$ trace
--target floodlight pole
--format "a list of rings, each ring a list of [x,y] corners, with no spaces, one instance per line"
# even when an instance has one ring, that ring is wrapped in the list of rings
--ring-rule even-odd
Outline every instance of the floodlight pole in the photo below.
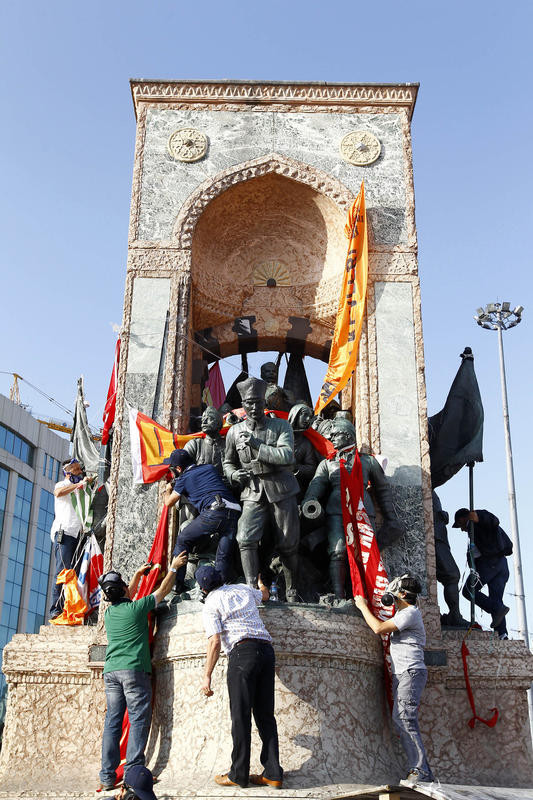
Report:
[[[502,326],[498,325],[498,335],[502,400],[504,423],[507,469],[507,479],[513,549],[514,577],[519,634],[529,648],[529,641],[522,566],[517,513],[514,472],[510,429],[504,355]]]
[[[495,303],[487,305],[485,309],[478,309],[478,315],[474,318],[481,327],[492,330],[497,330],[498,335],[500,370],[506,453],[508,494],[512,537],[515,592],[519,634],[524,640],[527,648],[530,649],[520,546],[514,474],[510,429],[503,340],[503,330],[513,327],[521,321],[522,307],[518,306],[511,312],[509,303]],[[533,738],[533,691],[530,687],[528,691],[528,700],[531,734]]]

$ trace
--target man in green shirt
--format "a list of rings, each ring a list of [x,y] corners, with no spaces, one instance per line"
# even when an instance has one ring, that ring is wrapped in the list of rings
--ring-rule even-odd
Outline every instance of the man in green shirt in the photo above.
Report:
[[[105,790],[113,789],[116,782],[116,770],[120,762],[120,741],[124,714],[127,708],[130,725],[126,757],[125,772],[134,765],[145,765],[144,753],[149,734],[151,719],[151,664],[149,641],[148,615],[171,589],[177,570],[187,562],[187,552],[182,552],[173,559],[169,571],[158,588],[151,595],[132,601],[142,575],[152,566],[146,562],[137,570],[128,586],[118,572],[110,571],[98,579],[106,598],[111,604],[106,610],[104,618],[108,642],[104,671],[104,682],[107,705],[102,744],[101,788]]]

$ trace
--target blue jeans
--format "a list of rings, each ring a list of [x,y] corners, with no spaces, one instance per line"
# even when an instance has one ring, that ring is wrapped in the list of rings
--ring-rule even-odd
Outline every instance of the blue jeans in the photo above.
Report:
[[[488,613],[492,615],[500,611],[503,605],[503,595],[509,576],[507,560],[506,556],[486,557],[475,558],[475,568],[479,576],[480,581],[475,588],[474,593],[475,604]],[[464,597],[470,600],[471,592],[469,585],[469,579],[466,580],[462,593]],[[505,617],[495,631],[501,635],[507,632]],[[486,585],[488,586],[488,596],[479,590]]]
[[[104,682],[107,706],[102,743],[102,760],[100,779],[104,786],[114,786],[116,779],[116,770],[120,762],[120,752],[119,748],[124,714],[127,707],[130,724],[130,729],[127,746],[125,770],[134,765],[145,765],[144,751],[148,740],[151,721],[151,698],[152,694],[151,675],[143,671],[125,669],[113,671],[104,674]]]
[[[70,569],[72,566],[72,561],[78,541],[78,536],[70,536],[64,533],[62,543],[57,543],[57,532],[54,536],[54,543],[53,547],[55,562],[55,575],[52,590],[51,606],[49,612],[51,616],[55,616],[62,612],[63,606],[63,598],[62,596],[63,584],[57,584],[56,579],[59,573],[64,569]]]
[[[431,782],[434,778],[428,763],[420,731],[418,720],[418,709],[422,693],[427,680],[427,669],[409,669],[401,673],[392,675],[393,704],[392,719],[399,733],[401,742],[408,760],[409,771],[414,769],[418,770],[421,780]]]
[[[229,509],[221,509],[213,510],[207,509],[203,511],[178,533],[172,556],[178,555],[183,551],[190,552],[194,545],[204,538],[211,535],[217,535],[219,539],[216,553],[215,566],[220,573],[225,583],[232,578],[232,557],[237,528],[237,523],[240,511]],[[177,570],[175,586],[179,588],[183,583],[185,577],[186,565]]]

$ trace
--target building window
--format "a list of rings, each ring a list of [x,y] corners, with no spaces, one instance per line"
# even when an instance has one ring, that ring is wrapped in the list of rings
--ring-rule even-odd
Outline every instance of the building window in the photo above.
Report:
[[[31,466],[33,465],[34,448],[27,442],[15,433],[0,423],[0,447],[3,448],[13,455]]]
[[[17,631],[20,606],[20,602],[30,516],[33,483],[18,475],[14,514],[11,531],[11,536],[8,563],[0,621],[0,643],[6,644]]]
[[[9,477],[9,471],[5,469],[0,467],[0,543],[2,538],[5,509],[7,500],[7,493]]]
[[[51,543],[50,532],[54,517],[54,495],[41,488],[40,502],[32,570],[28,612],[27,616],[26,633],[38,632],[40,626],[44,624],[46,612],[46,601],[48,589],[51,553]]]

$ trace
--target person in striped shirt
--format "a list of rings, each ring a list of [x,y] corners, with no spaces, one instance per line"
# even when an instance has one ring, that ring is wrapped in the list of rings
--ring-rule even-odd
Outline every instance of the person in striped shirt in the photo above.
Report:
[[[282,788],[283,771],[280,765],[277,726],[274,714],[274,694],[275,656],[270,636],[259,614],[258,606],[269,599],[269,591],[258,576],[258,589],[246,584],[224,585],[221,575],[212,566],[202,566],[196,572],[196,580],[205,599],[203,619],[208,641],[204,680],[201,689],[206,697],[212,697],[211,678],[222,648],[228,657],[227,681],[230,703],[233,747],[231,767],[227,773],[214,776],[217,785],[246,787],[250,784]],[[262,741],[260,760],[264,771],[260,774],[250,774],[251,730],[251,718],[252,712]]]

